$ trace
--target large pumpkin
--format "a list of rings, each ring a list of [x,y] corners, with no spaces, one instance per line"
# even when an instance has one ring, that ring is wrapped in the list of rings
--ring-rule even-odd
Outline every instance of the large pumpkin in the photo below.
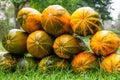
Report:
[[[45,32],[41,30],[37,30],[39,31],[36,31],[32,33],[28,36],[27,43],[27,49],[29,53],[33,56],[37,58],[43,58],[45,56],[49,55],[52,51],[53,39]]]
[[[2,44],[5,49],[12,54],[16,54],[21,55],[27,52],[26,41],[28,37],[28,35],[25,31],[18,29],[11,29],[11,31],[10,29],[8,33],[5,34],[7,35],[4,35],[3,39],[2,37]]]
[[[102,61],[100,65],[101,69],[105,71],[114,73],[120,71],[120,54],[112,53],[114,54],[110,54],[110,55],[105,57]]]
[[[78,34],[82,36],[86,36],[90,34],[93,34],[102,29],[100,28],[101,26],[101,20],[98,13],[96,11],[89,7],[80,7],[82,8],[78,8],[76,11],[75,10],[71,16],[71,18],[70,22],[73,32]]]
[[[49,6],[42,12],[41,21],[42,19],[41,23],[44,30],[48,33],[54,36],[58,36],[64,33],[69,32],[71,31],[70,22],[70,15],[66,9],[59,5],[51,5]]]
[[[98,67],[98,63],[97,58],[92,52],[83,51],[85,52],[81,52],[74,57],[72,61],[72,68],[73,68],[75,72],[80,72],[84,71],[88,69],[97,68]]]
[[[54,51],[59,57],[68,59],[75,54],[79,53],[79,52],[84,50],[84,46],[79,45],[84,42],[80,42],[79,44],[79,40],[78,40],[74,37],[71,35],[67,34],[63,34],[63,35],[57,37],[54,42],[53,47]]]
[[[33,8],[29,8],[25,7],[27,8],[23,8],[19,10],[17,17],[18,22],[23,29],[27,32],[30,33],[39,29],[42,29],[41,22],[41,13],[35,9]]]
[[[15,56],[13,56],[8,52],[0,52],[0,70],[4,72],[8,72],[14,70],[15,70],[17,64],[17,60],[16,60]]]
[[[94,35],[93,35],[90,41],[90,46],[93,52],[97,54],[99,56],[106,56],[112,53],[116,52],[119,46],[119,41],[120,43],[119,36],[118,38],[117,34],[114,33],[114,32],[106,30],[101,30],[103,31],[99,31]]]
[[[70,66],[67,65],[69,65],[67,60],[59,58],[59,57],[55,55],[51,55],[43,58],[42,59],[39,64],[38,68],[43,72],[46,72],[56,69],[62,70],[60,69],[65,69]]]

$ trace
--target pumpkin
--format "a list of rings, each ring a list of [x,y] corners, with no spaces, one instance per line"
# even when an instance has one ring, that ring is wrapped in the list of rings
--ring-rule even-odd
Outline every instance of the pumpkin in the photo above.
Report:
[[[23,57],[18,59],[17,68],[21,70],[22,71],[33,69],[36,69],[37,68],[38,60],[33,57]]]
[[[93,54],[94,53],[87,51],[83,51],[85,52],[81,52],[76,55],[73,59],[71,64],[73,69],[74,69],[75,72],[80,72],[90,69],[97,68],[98,66],[98,60],[97,56]]]
[[[68,66],[69,65],[67,60],[59,58],[59,57],[55,55],[51,55],[43,58],[42,59],[39,63],[39,64],[38,68],[43,72],[47,72],[57,69],[59,70],[66,69]]]
[[[84,50],[84,46],[79,45],[84,42],[80,42],[79,44],[79,40],[78,40],[73,36],[68,34],[64,34],[62,35],[57,37],[54,42],[53,45],[53,47],[55,54],[61,58],[69,59],[74,55],[78,53],[79,53],[79,52]]]
[[[105,71],[112,73],[116,73],[116,72],[120,71],[120,54],[114,53],[109,55],[104,58],[103,59],[100,65],[100,68]]]
[[[116,52],[119,46],[119,41],[120,41],[118,36],[116,36],[118,35],[113,32],[108,30],[101,30],[103,31],[98,31],[96,34],[91,37],[90,42],[90,46],[93,52],[99,56],[106,56],[112,53]]]
[[[33,32],[28,36],[27,41],[27,49],[30,54],[34,57],[38,58],[42,58],[50,54],[51,52],[52,54],[52,50],[53,40],[45,31],[39,30],[34,32]]]
[[[24,8],[23,8],[18,11],[17,20],[20,25],[26,32],[30,33],[40,29],[42,29],[41,22],[41,13],[35,9],[34,8],[26,7]]]
[[[101,24],[102,26],[101,20],[98,13],[96,11],[89,7],[83,7],[79,8],[72,13],[71,17],[70,22],[73,32],[82,36],[86,36],[89,35],[94,34],[98,31],[101,30],[101,26],[102,28]]]
[[[41,19],[42,21],[41,22],[43,29],[48,33],[56,37],[64,33],[70,33],[72,29],[71,30],[70,23],[70,15],[68,11],[66,9],[59,5],[51,5],[44,9],[43,13],[42,11]]]
[[[8,31],[9,32],[5,34],[7,35],[4,35],[3,39],[2,37],[2,44],[5,49],[12,54],[21,55],[25,54],[27,52],[26,41],[28,37],[28,35],[25,31],[18,29],[12,29]]]
[[[15,56],[11,55],[9,52],[0,52],[0,70],[3,72],[7,72],[15,70],[17,64],[17,60],[16,60]]]

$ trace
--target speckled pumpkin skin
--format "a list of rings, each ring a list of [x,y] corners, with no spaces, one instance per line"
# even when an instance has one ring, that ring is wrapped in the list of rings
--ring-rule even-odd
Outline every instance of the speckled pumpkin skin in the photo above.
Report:
[[[83,8],[79,8],[72,13],[71,17],[70,22],[73,32],[82,36],[85,36],[89,35],[94,34],[98,31],[101,30],[101,24],[102,26],[101,20],[98,13],[96,11],[89,7],[81,7]]]
[[[76,38],[71,35],[67,34],[63,34],[63,35],[57,37],[54,42],[53,47],[55,54],[62,58],[69,59],[74,55],[80,52],[81,51],[85,50],[83,48],[85,47],[81,47],[80,43],[79,42]]]
[[[34,8],[30,8],[26,7],[27,8],[21,8],[23,9],[19,10],[17,17],[17,20],[20,25],[26,32],[31,33],[37,30],[42,29],[41,22],[41,13],[35,9]]]
[[[45,31],[39,30],[37,31],[36,31],[30,34],[27,39],[27,49],[30,54],[34,57],[38,58],[42,58],[50,54],[52,51],[53,40]]]
[[[84,51],[85,52],[81,52],[76,55],[73,59],[71,64],[73,69],[74,69],[75,72],[80,72],[84,71],[88,69],[97,68],[98,66],[98,61],[96,60],[98,60],[97,56],[95,56],[92,52]]]
[[[43,58],[42,59],[39,64],[38,68],[43,72],[48,72],[52,70],[57,69],[61,70],[62,69],[66,69],[69,65],[68,61],[64,59],[62,59],[55,55],[51,55]]]
[[[42,20],[41,23],[44,30],[48,33],[56,37],[64,33],[70,33],[72,30],[70,26],[70,15],[68,11],[66,9],[59,5],[51,5],[49,6],[42,12],[41,19]]]
[[[119,46],[120,40],[118,36],[116,36],[118,35],[114,33],[114,32],[106,30],[101,30],[103,31],[99,31],[94,35],[93,35],[90,41],[90,46],[93,52],[99,56],[106,56],[112,53],[116,52]]]
[[[101,69],[108,72],[112,73],[116,73],[116,72],[120,71],[119,67],[120,69],[120,54],[112,53],[114,54],[111,54],[105,57],[102,61],[100,65]]]
[[[28,35],[25,31],[18,29],[11,29],[11,31],[10,29],[8,33],[5,34],[7,35],[4,35],[3,39],[2,37],[2,44],[5,49],[12,54],[21,55],[25,54],[27,52],[26,41],[28,37]]]
[[[15,70],[17,64],[17,60],[16,60],[15,56],[13,56],[8,52],[0,52],[0,70],[4,72],[8,72],[14,70]]]

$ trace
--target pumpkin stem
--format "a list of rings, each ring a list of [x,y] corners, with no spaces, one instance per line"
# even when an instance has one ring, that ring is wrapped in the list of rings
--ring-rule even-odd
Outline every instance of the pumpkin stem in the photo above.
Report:
[[[9,44],[12,42],[9,40],[6,41],[8,45]]]

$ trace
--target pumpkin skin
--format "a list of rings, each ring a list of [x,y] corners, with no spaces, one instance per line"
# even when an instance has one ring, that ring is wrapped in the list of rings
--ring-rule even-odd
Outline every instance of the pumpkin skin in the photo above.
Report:
[[[71,16],[70,22],[73,32],[82,36],[86,36],[89,35],[94,34],[98,31],[101,30],[101,24],[102,26],[101,19],[100,20],[99,15],[96,11],[89,7],[81,7],[83,8],[78,8],[76,11],[75,10]]]
[[[79,52],[84,50],[83,47],[82,47],[77,39],[71,35],[67,34],[63,34],[63,35],[57,37],[54,42],[53,44],[53,48],[56,55],[57,55],[61,58],[69,59],[74,55],[78,53],[79,53]]]
[[[114,54],[111,54],[105,57],[102,61],[100,65],[101,69],[108,72],[112,73],[116,73],[116,72],[120,71],[119,67],[120,69],[120,54],[112,53]]]
[[[28,37],[28,35],[25,31],[18,29],[11,29],[11,31],[10,29],[8,33],[5,34],[7,35],[4,35],[3,39],[2,37],[2,44],[5,49],[12,54],[21,55],[25,54],[27,52],[26,41]]]
[[[94,35],[93,35],[90,41],[90,46],[93,52],[99,56],[106,56],[112,53],[116,52],[119,46],[119,41],[120,41],[118,36],[116,36],[118,35],[113,32],[108,30],[101,30],[103,31],[99,31]]]
[[[17,64],[17,68],[21,70],[22,71],[33,69],[36,69],[38,65],[36,64],[38,64],[38,60],[33,57],[21,57],[23,58],[19,58]]]
[[[50,54],[51,52],[52,54],[52,50],[53,40],[45,31],[39,30],[37,31],[36,31],[32,33],[28,36],[27,43],[27,49],[30,54],[34,57],[38,58],[42,58]]]
[[[42,20],[41,23],[44,30],[48,33],[56,37],[64,33],[70,33],[72,30],[70,26],[70,15],[68,11],[66,9],[59,5],[51,5],[49,6],[42,12],[41,19]]]
[[[98,60],[97,56],[95,56],[92,52],[84,51],[85,52],[81,52],[74,57],[71,64],[73,69],[74,69],[75,72],[80,72],[84,71],[88,69],[97,68],[98,64]]]
[[[19,10],[17,17],[18,22],[23,29],[27,32],[30,33],[40,29],[42,29],[41,22],[41,13],[35,9],[34,8],[30,8],[26,7],[27,8],[21,8],[23,9]]]
[[[43,72],[47,72],[51,71],[55,69],[60,69],[58,70],[66,69],[68,66],[69,65],[67,60],[59,58],[59,57],[55,55],[51,55],[43,58],[42,59],[39,64],[38,68]]]
[[[8,52],[0,52],[0,70],[3,72],[7,72],[12,71],[16,68],[17,62],[16,58],[14,58],[16,57],[12,55]]]

